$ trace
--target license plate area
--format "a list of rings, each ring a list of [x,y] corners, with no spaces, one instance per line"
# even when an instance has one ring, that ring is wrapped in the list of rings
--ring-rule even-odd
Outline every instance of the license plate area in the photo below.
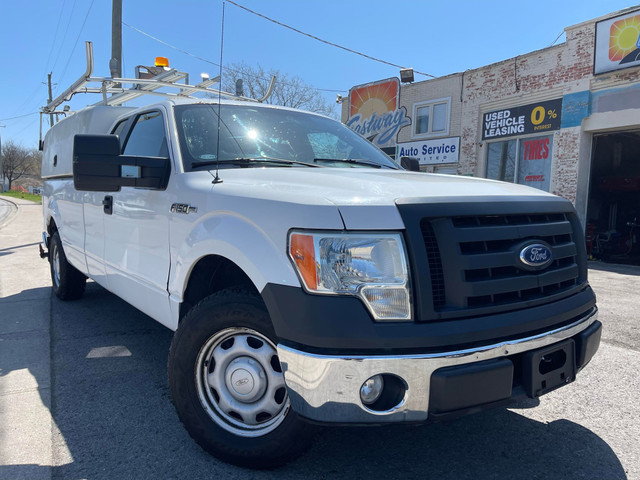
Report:
[[[560,343],[526,353],[523,358],[523,385],[530,397],[536,397],[540,396],[575,380],[576,373],[575,360],[575,342],[570,339]]]

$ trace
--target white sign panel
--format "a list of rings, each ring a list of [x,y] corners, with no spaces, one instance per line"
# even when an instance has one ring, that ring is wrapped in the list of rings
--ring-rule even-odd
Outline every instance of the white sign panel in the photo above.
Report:
[[[602,73],[636,66],[640,65],[640,9],[630,13],[596,23],[596,34],[595,53],[594,74]]]
[[[459,147],[460,137],[450,137],[446,138],[401,143],[397,143],[396,156],[398,159],[403,156],[413,157],[418,159],[421,165],[445,164],[452,163],[458,163],[459,157]]]

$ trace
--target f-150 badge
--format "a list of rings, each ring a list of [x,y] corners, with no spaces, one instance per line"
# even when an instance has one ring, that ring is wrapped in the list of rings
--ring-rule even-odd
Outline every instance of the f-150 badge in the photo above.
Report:
[[[188,214],[192,212],[195,213],[198,211],[197,207],[191,206],[188,204],[175,203],[171,205],[170,211],[173,213],[177,213]]]

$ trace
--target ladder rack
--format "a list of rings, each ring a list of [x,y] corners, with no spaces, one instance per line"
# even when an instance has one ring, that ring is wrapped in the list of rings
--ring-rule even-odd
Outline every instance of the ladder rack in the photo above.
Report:
[[[96,93],[102,95],[102,100],[94,105],[119,105],[144,95],[154,95],[166,97],[183,97],[191,98],[194,93],[203,92],[237,100],[263,102],[269,98],[273,90],[276,78],[272,77],[268,90],[264,97],[256,99],[240,96],[208,87],[220,82],[220,76],[212,79],[207,78],[197,85],[190,85],[186,83],[177,83],[188,77],[186,73],[180,72],[175,69],[168,70],[150,79],[113,78],[105,77],[92,77],[94,63],[92,41],[85,42],[87,65],[85,73],[76,80],[71,86],[41,109],[41,114],[53,114],[66,113],[67,107],[61,112],[56,110],[60,105],[68,101],[75,95],[79,93]],[[178,93],[166,92],[157,92],[162,88],[172,88],[177,89]],[[132,88],[123,88],[120,84],[130,84]],[[87,86],[96,83],[100,86]]]

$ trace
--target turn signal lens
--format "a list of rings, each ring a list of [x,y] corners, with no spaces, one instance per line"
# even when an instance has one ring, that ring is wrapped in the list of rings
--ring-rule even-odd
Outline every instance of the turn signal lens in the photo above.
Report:
[[[309,235],[295,233],[291,235],[290,244],[290,256],[294,261],[308,289],[313,290],[317,289],[317,273],[315,261],[315,255],[314,240],[313,236]]]

